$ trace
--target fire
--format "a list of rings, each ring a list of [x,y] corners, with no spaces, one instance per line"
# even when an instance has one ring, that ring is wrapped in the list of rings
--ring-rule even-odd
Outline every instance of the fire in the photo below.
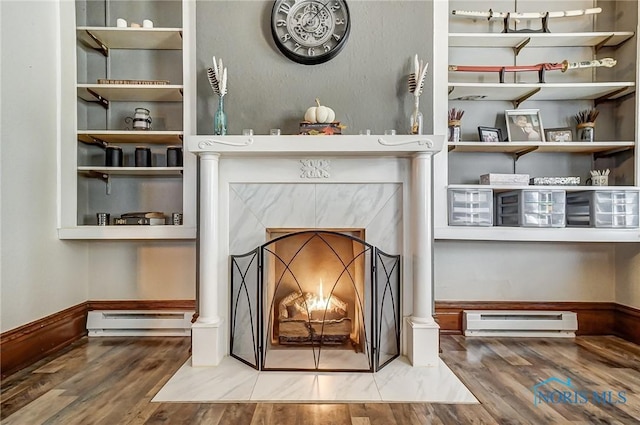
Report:
[[[320,279],[318,293],[316,294],[307,293],[305,299],[306,305],[307,303],[307,308],[309,312],[316,311],[323,311],[327,309],[327,305],[328,301],[324,296],[323,283],[322,279]]]

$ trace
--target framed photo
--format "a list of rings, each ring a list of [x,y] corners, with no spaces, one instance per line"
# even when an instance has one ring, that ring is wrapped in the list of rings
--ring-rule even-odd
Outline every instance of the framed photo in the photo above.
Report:
[[[479,126],[478,131],[479,137],[481,142],[504,142],[501,129],[499,128],[485,127]]]
[[[573,140],[573,130],[568,127],[563,128],[552,128],[545,130],[545,137],[547,142],[569,142]]]
[[[508,140],[512,142],[527,141],[545,141],[545,135],[541,120],[539,109],[518,109],[516,110],[506,110],[505,114],[508,136]]]

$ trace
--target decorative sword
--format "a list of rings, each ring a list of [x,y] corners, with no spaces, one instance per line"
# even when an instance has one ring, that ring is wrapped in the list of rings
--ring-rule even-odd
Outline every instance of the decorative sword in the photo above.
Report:
[[[612,67],[616,65],[617,61],[611,58],[605,58],[588,61],[570,62],[566,60],[560,63],[544,63],[532,65],[493,66],[459,65],[449,65],[448,70],[455,72],[499,72],[500,83],[504,83],[504,74],[507,72],[518,72],[535,71],[539,72],[539,82],[544,84],[544,75],[545,71],[559,70],[563,72],[572,69],[590,68],[599,67]]]
[[[540,12],[495,12],[490,8],[488,12],[482,11],[477,11],[455,10],[451,11],[453,15],[471,18],[486,18],[490,20],[495,18],[504,20],[504,33],[513,32],[542,32],[546,33],[550,32],[548,28],[548,18],[572,17],[602,13],[602,8],[597,7],[595,8],[562,11]],[[522,29],[524,30],[514,30],[509,27],[509,21],[514,20],[518,22],[527,19],[542,19],[542,28],[538,30]]]

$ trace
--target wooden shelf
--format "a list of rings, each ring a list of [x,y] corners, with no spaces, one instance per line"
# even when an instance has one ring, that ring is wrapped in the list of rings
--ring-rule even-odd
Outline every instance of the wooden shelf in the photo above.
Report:
[[[634,32],[586,32],[582,33],[529,33],[525,34],[521,33],[449,33],[449,47],[471,47],[494,48],[517,48],[521,46],[526,48],[545,47],[617,47],[634,36]]]
[[[183,90],[183,85],[141,85],[119,84],[77,84],[77,96],[86,101],[93,102],[98,102],[102,101],[91,92],[101,97],[108,102],[115,101],[121,101],[125,102],[132,101],[165,102],[182,102],[183,98],[182,92]]]
[[[84,26],[76,28],[77,39],[95,49],[102,50],[101,42],[108,49],[137,49],[160,50],[178,50],[182,49],[182,29],[178,28],[137,28],[99,27]]]
[[[572,83],[465,83],[449,82],[449,100],[469,100],[522,102],[526,100],[544,101],[553,100],[605,100],[614,99],[635,91],[635,84],[631,82]],[[497,81],[499,73],[494,73]]]
[[[88,175],[96,174],[97,175],[119,175],[142,176],[182,176],[183,167],[115,167],[93,166],[78,166],[78,173]]]
[[[163,144],[170,145],[181,145],[183,140],[183,131],[135,131],[103,130],[87,130],[85,131],[79,131],[77,136],[79,141],[90,144],[97,144],[101,145],[104,143],[112,144],[121,143]]]
[[[564,190],[568,192],[585,191],[612,191],[629,190],[640,191],[640,188],[633,186],[577,186],[545,185],[521,185],[517,186],[495,185],[465,184],[450,184],[446,187],[449,189],[470,189],[474,190],[481,189],[490,189],[496,192],[501,192],[524,189],[543,190]]]
[[[448,143],[448,150],[455,152],[473,152],[506,153],[521,154],[526,152],[547,153],[585,153],[583,154],[616,152],[635,148],[635,142],[629,142],[565,142],[491,142],[477,142],[466,142]]]
[[[58,237],[61,239],[79,239],[90,240],[94,239],[129,240],[144,240],[159,239],[163,240],[178,239],[196,239],[196,227],[165,225],[111,225],[107,226],[87,225],[88,226],[66,227],[58,229]]]
[[[434,236],[436,240],[470,240],[493,241],[516,241],[541,242],[640,242],[640,229],[592,228],[575,228],[571,227],[561,228],[531,228],[496,226],[481,227],[477,226],[448,226],[434,229]]]

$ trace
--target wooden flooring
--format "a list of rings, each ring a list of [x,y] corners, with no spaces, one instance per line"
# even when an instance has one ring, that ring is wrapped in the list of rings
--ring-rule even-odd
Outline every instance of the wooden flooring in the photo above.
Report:
[[[1,423],[25,425],[48,424],[102,424],[107,425],[138,424],[279,425],[347,425],[461,424],[640,424],[640,347],[615,337],[582,337],[567,339],[465,338],[461,336],[442,336],[441,341],[443,359],[481,402],[476,405],[386,403],[349,404],[205,403],[150,403],[151,399],[189,356],[190,338],[85,338],[61,352],[7,378],[1,384]],[[570,380],[576,389],[601,392],[625,392],[626,403],[619,404],[587,402],[582,404],[544,403],[534,404],[533,386],[551,377]]]

